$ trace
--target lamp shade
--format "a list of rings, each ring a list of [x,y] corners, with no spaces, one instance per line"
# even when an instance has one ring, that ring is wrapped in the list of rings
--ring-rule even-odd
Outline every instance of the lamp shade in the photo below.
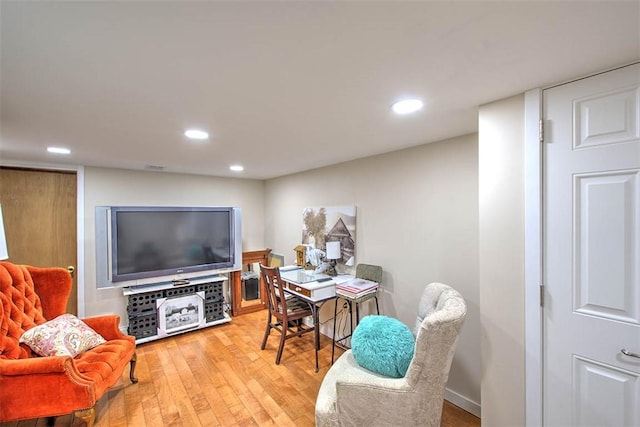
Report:
[[[5,236],[3,221],[1,204],[0,206],[0,260],[8,259],[8,253],[6,241],[6,234]]]
[[[333,241],[331,242],[326,242],[326,254],[327,259],[339,259],[342,257],[341,254],[341,246],[339,241]]]

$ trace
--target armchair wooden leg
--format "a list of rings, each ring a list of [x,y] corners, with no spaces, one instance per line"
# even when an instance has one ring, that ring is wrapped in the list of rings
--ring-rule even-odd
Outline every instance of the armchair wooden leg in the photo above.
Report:
[[[92,407],[87,409],[75,411],[75,417],[80,419],[85,422],[86,426],[87,427],[93,427],[95,420],[96,413],[95,410],[95,406]]]
[[[131,383],[135,384],[138,383],[138,379],[135,376],[135,369],[137,362],[137,355],[134,351],[134,353],[130,361],[130,379]]]

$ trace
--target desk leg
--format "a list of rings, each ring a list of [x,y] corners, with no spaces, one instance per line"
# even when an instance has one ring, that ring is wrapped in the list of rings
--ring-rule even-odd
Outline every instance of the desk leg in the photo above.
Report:
[[[353,331],[354,329],[353,324],[353,309],[352,304],[353,304],[351,300],[348,300],[350,317],[350,337],[353,337]],[[357,309],[357,305],[356,303],[356,307]]]
[[[320,344],[319,318],[318,311],[318,307],[314,304],[312,304],[312,310],[314,326],[315,348],[315,372],[318,373],[319,371],[318,352]]]
[[[336,340],[336,327],[338,299],[337,297],[335,300],[334,310],[333,325],[332,347],[331,362],[332,365],[334,362],[334,356]]]

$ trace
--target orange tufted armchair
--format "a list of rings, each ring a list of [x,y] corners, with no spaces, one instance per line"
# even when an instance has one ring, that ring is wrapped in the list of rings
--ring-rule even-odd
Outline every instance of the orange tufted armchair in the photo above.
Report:
[[[108,315],[82,319],[85,323],[108,341],[73,358],[69,356],[40,357],[27,346],[19,343],[20,336],[27,330],[65,313],[67,300],[71,290],[72,280],[68,271],[62,268],[43,268],[0,262],[0,422],[64,415],[73,412],[91,427],[95,419],[95,405],[105,392],[119,380],[126,366],[130,362],[130,381],[135,384],[135,341],[133,337],[123,334],[119,329],[119,315]]]

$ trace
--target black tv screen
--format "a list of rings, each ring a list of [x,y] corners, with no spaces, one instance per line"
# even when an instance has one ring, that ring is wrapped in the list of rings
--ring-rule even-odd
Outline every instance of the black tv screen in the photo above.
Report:
[[[115,282],[219,269],[234,266],[234,256],[233,208],[179,207],[113,207],[111,213],[112,280]]]

